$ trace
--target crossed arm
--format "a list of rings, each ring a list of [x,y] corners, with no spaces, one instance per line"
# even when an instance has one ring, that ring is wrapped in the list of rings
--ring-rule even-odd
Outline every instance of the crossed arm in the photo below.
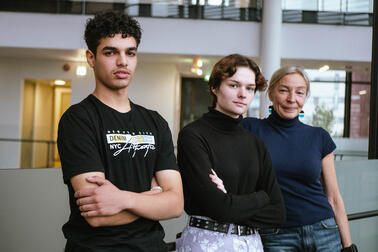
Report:
[[[163,190],[154,190],[138,193],[128,191],[120,190],[109,181],[105,179],[104,173],[100,172],[91,172],[78,175],[71,178],[71,183],[75,191],[76,202],[83,216],[92,227],[121,225],[129,223],[140,217],[156,220],[161,220],[181,216],[183,209],[183,197],[181,181],[181,177],[178,171],[172,170],[163,170],[155,173],[156,181]],[[156,185],[153,180],[152,186]]]

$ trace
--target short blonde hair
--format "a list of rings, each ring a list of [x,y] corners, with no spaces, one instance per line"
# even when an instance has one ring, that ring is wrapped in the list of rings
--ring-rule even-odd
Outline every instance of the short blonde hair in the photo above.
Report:
[[[310,90],[310,82],[308,76],[305,72],[303,68],[298,66],[284,66],[274,72],[269,83],[268,90],[268,94],[272,94],[274,90],[277,85],[284,76],[291,74],[300,74],[304,79],[306,83],[306,98],[309,94]]]

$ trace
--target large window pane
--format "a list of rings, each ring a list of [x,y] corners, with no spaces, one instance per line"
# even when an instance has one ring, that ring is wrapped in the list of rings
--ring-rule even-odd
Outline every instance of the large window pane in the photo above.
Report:
[[[301,120],[305,123],[314,126],[322,127],[326,130],[333,136],[342,136],[344,128],[345,88],[345,71],[333,71],[321,72],[317,70],[305,70],[309,75],[311,83],[310,86],[310,93],[303,108],[304,116]]]
[[[352,72],[351,102],[350,115],[350,125],[349,138],[369,138],[369,129],[370,107],[370,72]]]

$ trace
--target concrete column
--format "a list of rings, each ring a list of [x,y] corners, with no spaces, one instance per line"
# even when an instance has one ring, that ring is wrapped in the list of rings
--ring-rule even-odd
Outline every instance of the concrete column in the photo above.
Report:
[[[281,39],[282,17],[282,0],[263,0],[263,11],[262,15],[260,48],[261,66],[262,71],[265,77],[268,81],[273,73],[275,71],[280,67],[281,51]],[[270,103],[266,91],[261,93],[260,94],[260,107],[259,109],[261,118],[264,118],[268,116],[268,107]]]

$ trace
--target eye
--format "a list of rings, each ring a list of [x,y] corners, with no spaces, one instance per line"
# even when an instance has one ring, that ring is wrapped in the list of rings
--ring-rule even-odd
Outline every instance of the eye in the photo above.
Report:
[[[256,87],[253,86],[245,88],[248,90],[246,91],[255,91]]]
[[[279,89],[280,94],[281,93],[284,93],[288,91],[287,89]]]
[[[302,90],[298,90],[296,93],[299,95],[303,96],[303,94],[304,96],[306,92]]]
[[[114,55],[114,52],[112,51],[105,51],[104,54],[106,56],[110,56]]]
[[[136,54],[136,52],[132,51],[127,52],[127,55],[130,56],[135,56]]]
[[[231,83],[228,85],[232,88],[236,88],[238,86],[236,84],[232,83]]]

